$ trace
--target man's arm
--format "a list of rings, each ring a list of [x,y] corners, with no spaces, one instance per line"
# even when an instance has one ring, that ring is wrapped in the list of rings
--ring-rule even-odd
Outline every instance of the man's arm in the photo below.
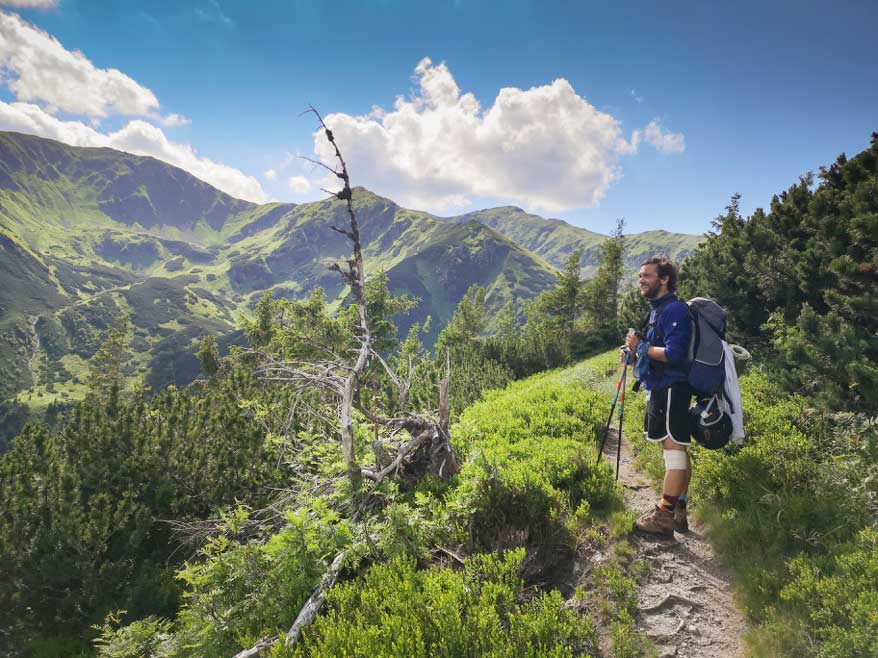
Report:
[[[647,355],[649,359],[662,362],[668,362],[665,352],[665,348],[650,345],[647,351]]]
[[[649,358],[653,358],[652,351],[661,352],[661,357],[656,353],[656,360],[674,365],[681,366],[687,361],[688,354],[693,328],[689,311],[685,303],[675,303],[669,305],[662,314],[659,320],[665,344],[664,348],[649,348]]]
[[[661,327],[666,347],[661,347],[650,345],[647,351],[647,357],[652,360],[664,363],[683,363],[687,357],[691,333],[693,329],[688,309],[684,306],[674,304],[664,310],[660,317]],[[626,339],[626,344],[631,350],[635,350],[640,341],[636,335],[629,333]]]
[[[647,357],[652,360],[663,362],[667,362],[667,358],[665,352],[665,348],[650,345],[647,351]],[[626,339],[626,345],[632,352],[635,351],[640,340],[635,334],[629,334]]]

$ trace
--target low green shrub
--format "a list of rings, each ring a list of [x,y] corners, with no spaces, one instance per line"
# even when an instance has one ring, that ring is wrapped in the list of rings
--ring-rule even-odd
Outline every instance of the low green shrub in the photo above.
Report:
[[[747,615],[759,624],[751,635],[751,648],[766,656],[845,658],[878,655],[874,638],[878,627],[878,562],[875,531],[864,529],[878,522],[874,510],[875,485],[868,482],[878,468],[867,437],[871,424],[860,434],[843,424],[827,421],[823,413],[807,408],[805,399],[785,393],[762,371],[754,369],[741,379],[747,438],[744,447],[711,452],[696,449],[691,493],[710,527],[714,543],[734,569]]]
[[[822,559],[799,556],[791,562],[792,579],[781,592],[781,598],[791,605],[807,619],[805,631],[814,645],[819,646],[816,655],[822,658],[850,658],[856,656],[878,656],[878,531],[866,528],[851,542],[840,548],[834,556]]]
[[[327,609],[305,633],[302,645],[292,649],[274,647],[275,656],[373,655],[378,656],[486,656],[507,657],[580,655],[596,646],[590,619],[566,608],[560,592],[543,594],[526,603],[523,584],[533,575],[550,582],[554,566],[570,567],[577,534],[598,513],[611,511],[620,499],[609,464],[598,461],[593,439],[603,413],[599,394],[566,379],[563,370],[519,382],[502,391],[493,391],[466,411],[451,433],[464,467],[459,474],[444,484],[427,479],[412,489],[387,481],[370,495],[376,514],[354,526],[341,519],[331,504],[289,516],[287,527],[265,540],[236,540],[237,515],[228,518],[229,532],[210,541],[197,562],[187,564],[178,576],[185,585],[181,609],[172,624],[153,616],[120,628],[109,622],[101,629],[101,658],[208,658],[232,654],[264,637],[283,634],[340,547],[355,544],[348,567],[375,562],[364,576],[338,585],[329,593]],[[462,554],[491,550],[499,553],[469,558],[463,570],[416,568],[434,555],[436,547],[460,544]],[[620,516],[615,523],[621,534],[631,520]],[[326,455],[314,454],[314,466],[325,463]]]
[[[181,647],[180,656],[211,656],[230,655],[254,643],[261,637],[288,629],[300,608],[318,583],[334,556],[352,540],[347,524],[331,510],[315,504],[314,508],[287,514],[287,527],[264,542],[239,543],[221,536],[210,541],[204,552],[208,559],[187,565],[177,576],[187,585],[178,619],[178,637]]]
[[[878,655],[878,570],[878,539],[874,529],[878,523],[878,421],[855,414],[833,414],[810,408],[804,398],[787,393],[759,367],[753,367],[741,380],[747,438],[743,448],[729,447],[715,452],[693,447],[693,478],[690,491],[696,513],[709,526],[712,542],[735,571],[737,587],[745,611],[754,625],[747,638],[752,654],[761,658],[855,658]],[[658,482],[663,475],[661,446],[641,440],[645,396],[629,391],[626,397],[625,435],[633,443],[639,462]],[[608,410],[619,372],[617,351],[592,358],[570,371],[600,393]],[[612,629],[614,651],[626,655],[622,630]],[[596,373],[604,381],[592,381]]]
[[[302,643],[292,649],[276,648],[272,658],[335,658],[339,656],[357,656],[423,658],[464,657],[523,658],[557,658],[578,655],[596,643],[590,619],[582,617],[564,606],[564,601],[557,592],[539,595],[531,601],[522,603],[524,583],[519,575],[525,555],[520,548],[500,555],[480,555],[469,558],[462,570],[435,568],[420,571],[411,558],[397,558],[385,564],[373,566],[362,580],[338,586],[327,597],[328,612],[305,630]]]
[[[607,508],[617,497],[610,467],[602,462],[596,465],[597,456],[594,444],[595,429],[599,423],[598,395],[584,388],[560,383],[555,372],[512,384],[505,390],[488,392],[484,400],[469,407],[453,432],[457,450],[465,460],[457,487],[450,492],[447,503],[466,529],[467,538],[476,548],[486,549],[503,542],[503,534],[517,532],[530,543],[548,541],[564,543],[568,533],[563,522],[585,501],[591,510]]]
[[[210,539],[202,551],[200,560],[186,564],[177,575],[186,585],[182,606],[173,624],[155,617],[149,617],[117,629],[111,617],[101,628],[101,638],[97,641],[98,655],[104,658],[204,658],[234,654],[265,636],[274,636],[288,629],[298,611],[313,591],[336,554],[351,543],[351,535],[347,523],[326,507],[316,504],[311,508],[288,514],[286,527],[265,541],[241,542],[233,538],[247,515],[240,509],[227,518],[227,533]]]

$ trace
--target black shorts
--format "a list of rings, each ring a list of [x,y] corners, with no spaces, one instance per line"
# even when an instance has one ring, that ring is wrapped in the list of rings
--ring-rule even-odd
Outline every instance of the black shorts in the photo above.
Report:
[[[650,391],[644,422],[644,431],[648,440],[658,442],[668,437],[675,443],[683,445],[691,445],[689,413],[688,412],[692,397],[692,391],[687,382],[678,382],[667,388]]]

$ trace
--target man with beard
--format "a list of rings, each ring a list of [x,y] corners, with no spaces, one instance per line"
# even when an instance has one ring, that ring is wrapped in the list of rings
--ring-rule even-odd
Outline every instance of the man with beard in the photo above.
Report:
[[[691,476],[691,466],[686,448],[691,444],[688,411],[693,393],[688,383],[689,347],[693,329],[688,306],[675,295],[678,273],[675,264],[666,257],[653,257],[643,263],[639,272],[639,289],[652,306],[643,340],[632,332],[626,337],[626,346],[641,359],[648,359],[648,369],[641,383],[648,392],[644,429],[647,440],[663,444],[665,471],[661,499],[654,508],[637,519],[634,527],[643,532],[672,538],[675,529],[679,532],[687,532],[686,494]]]

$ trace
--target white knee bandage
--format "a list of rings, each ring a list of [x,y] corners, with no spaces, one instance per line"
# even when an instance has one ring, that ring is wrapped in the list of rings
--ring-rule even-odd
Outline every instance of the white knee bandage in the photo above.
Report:
[[[686,452],[682,450],[663,450],[665,469],[668,470],[687,470],[688,466],[688,456]]]

